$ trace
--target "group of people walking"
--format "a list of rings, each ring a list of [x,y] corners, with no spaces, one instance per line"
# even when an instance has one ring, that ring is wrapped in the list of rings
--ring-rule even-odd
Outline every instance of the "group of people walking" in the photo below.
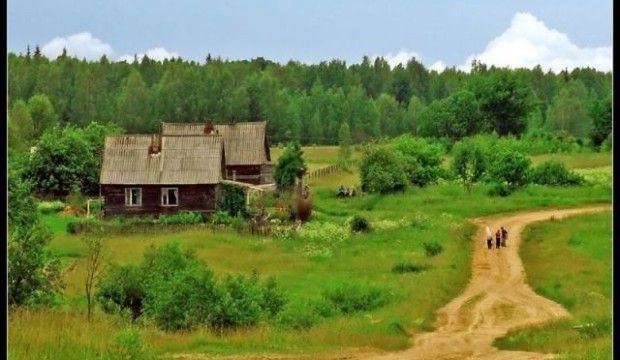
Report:
[[[506,242],[508,231],[502,226],[501,228],[496,230],[495,235],[495,245],[496,249],[500,249],[500,246],[506,247]],[[486,240],[488,250],[493,248],[493,235],[489,227],[487,225],[486,230]]]

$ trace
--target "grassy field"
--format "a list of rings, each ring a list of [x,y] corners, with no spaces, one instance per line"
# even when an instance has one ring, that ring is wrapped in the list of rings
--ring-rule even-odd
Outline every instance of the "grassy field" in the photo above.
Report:
[[[611,152],[606,152],[602,153],[551,154],[536,155],[531,157],[533,166],[538,165],[548,160],[554,160],[563,163],[570,169],[587,169],[604,167],[608,167],[612,165],[612,156]],[[315,146],[313,147],[303,147],[304,158],[311,171],[321,167],[325,167],[338,161],[339,146]],[[284,148],[273,147],[270,149],[272,162],[276,163],[278,158],[284,150]],[[443,166],[448,167],[452,160],[451,155],[446,155],[444,158]],[[353,160],[357,160],[361,157],[361,153],[353,148]]]
[[[537,327],[513,331],[497,341],[496,345],[501,348],[560,353],[563,359],[611,359],[612,341],[611,325],[612,321],[612,217],[610,211],[605,213],[577,216],[533,225],[525,230],[521,254],[529,282],[536,292],[565,306],[573,317]]]
[[[576,206],[583,204],[611,202],[611,184],[570,188],[549,188],[534,186],[519,190],[508,198],[488,197],[486,185],[475,185],[472,194],[466,194],[458,182],[443,183],[423,188],[410,188],[405,193],[385,196],[371,195],[339,200],[334,195],[339,185],[360,187],[357,172],[341,170],[326,177],[311,179],[310,183],[314,198],[313,218],[298,238],[282,240],[276,238],[244,235],[225,230],[194,229],[183,231],[105,237],[106,259],[126,263],[140,261],[145,247],[177,240],[184,248],[192,248],[220,276],[230,273],[249,274],[256,269],[262,276],[273,275],[286,291],[290,300],[289,311],[303,312],[308,300],[318,298],[323,290],[353,282],[361,285],[376,284],[385,288],[391,300],[387,305],[373,311],[318,320],[312,328],[302,331],[292,331],[267,323],[221,336],[204,329],[181,333],[164,333],[148,323],[141,324],[138,330],[153,353],[202,352],[212,355],[247,353],[287,353],[310,354],[366,348],[394,351],[409,347],[411,334],[432,329],[435,311],[459,293],[469,279],[471,251],[469,237],[474,229],[465,219],[472,217],[531,209]],[[68,219],[46,214],[41,219],[52,228],[55,237],[49,247],[51,253],[62,258],[65,268],[65,295],[58,309],[11,312],[9,319],[10,358],[23,359],[94,359],[113,344],[115,335],[127,326],[122,319],[97,312],[97,319],[91,324],[86,323],[85,304],[83,293],[84,264],[81,237],[65,233]],[[338,147],[303,148],[308,164],[327,164],[337,158]],[[348,220],[355,215],[365,216],[374,230],[367,234],[349,234]],[[399,264],[427,265],[427,271],[398,274],[391,270]],[[425,255],[423,243],[430,240],[438,242],[444,249],[439,255],[430,258]],[[81,349],[73,354],[71,348]],[[333,239],[340,233],[339,242]]]
[[[566,164],[567,167],[571,169],[585,169],[601,167],[607,167],[612,165],[612,156],[611,152],[606,152],[604,153],[588,153],[566,154],[548,154],[533,156],[532,159],[532,164],[537,165],[548,160],[554,160]]]

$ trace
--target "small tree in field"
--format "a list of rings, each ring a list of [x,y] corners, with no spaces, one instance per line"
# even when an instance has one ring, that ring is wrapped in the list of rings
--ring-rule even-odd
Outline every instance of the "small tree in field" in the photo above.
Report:
[[[510,188],[515,188],[526,184],[529,180],[529,174],[531,161],[529,157],[520,152],[506,149],[499,151],[494,157],[488,171],[490,179],[501,183],[506,182]]]
[[[301,179],[303,175],[307,172],[307,167],[303,158],[303,152],[299,143],[296,142],[289,144],[283,153],[279,158],[274,173],[274,180],[279,189],[285,189],[290,190],[294,188],[296,181]]]
[[[398,191],[404,191],[407,185],[407,177],[403,165],[404,160],[403,156],[400,152],[389,147],[378,147],[376,148],[367,149],[360,164],[360,171],[361,181],[363,188],[370,192],[388,193]]]
[[[347,170],[349,166],[351,161],[351,142],[352,142],[351,138],[350,129],[348,123],[343,122],[340,128],[339,133],[339,144],[340,146],[339,151],[338,160],[341,166],[342,166]]]
[[[103,268],[103,262],[104,258],[103,253],[103,242],[101,236],[94,236],[90,237],[86,237],[82,239],[86,246],[86,268],[85,291],[87,302],[87,315],[89,323],[92,319],[93,307],[94,306],[93,297],[93,287]]]
[[[453,155],[452,170],[463,180],[463,184],[467,192],[471,194],[472,185],[475,181],[480,180],[485,171],[485,160],[483,152],[479,145],[472,141],[458,141],[453,147]]]

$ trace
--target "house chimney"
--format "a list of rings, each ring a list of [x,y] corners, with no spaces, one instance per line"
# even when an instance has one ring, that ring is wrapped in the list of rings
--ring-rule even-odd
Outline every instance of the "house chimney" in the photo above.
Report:
[[[161,149],[161,139],[160,135],[153,135],[151,138],[151,144],[149,148],[149,155],[156,155],[160,153]]]
[[[210,121],[208,121],[205,126],[204,130],[204,134],[214,134],[214,127],[212,122]]]

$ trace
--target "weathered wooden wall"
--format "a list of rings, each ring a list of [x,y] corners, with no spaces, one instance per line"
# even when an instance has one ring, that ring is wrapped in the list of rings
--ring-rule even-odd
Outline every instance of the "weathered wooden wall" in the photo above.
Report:
[[[132,215],[136,216],[147,215],[151,215],[157,217],[162,214],[171,214],[188,211],[207,213],[211,213],[215,211],[216,207],[216,185],[212,184],[206,184],[202,185],[144,185],[140,186],[124,185],[102,185],[102,194],[104,197],[103,209],[105,218],[118,215]],[[142,188],[142,206],[125,206],[125,188],[129,187],[138,187]],[[161,205],[161,188],[167,187],[178,188],[178,206],[165,206]]]

